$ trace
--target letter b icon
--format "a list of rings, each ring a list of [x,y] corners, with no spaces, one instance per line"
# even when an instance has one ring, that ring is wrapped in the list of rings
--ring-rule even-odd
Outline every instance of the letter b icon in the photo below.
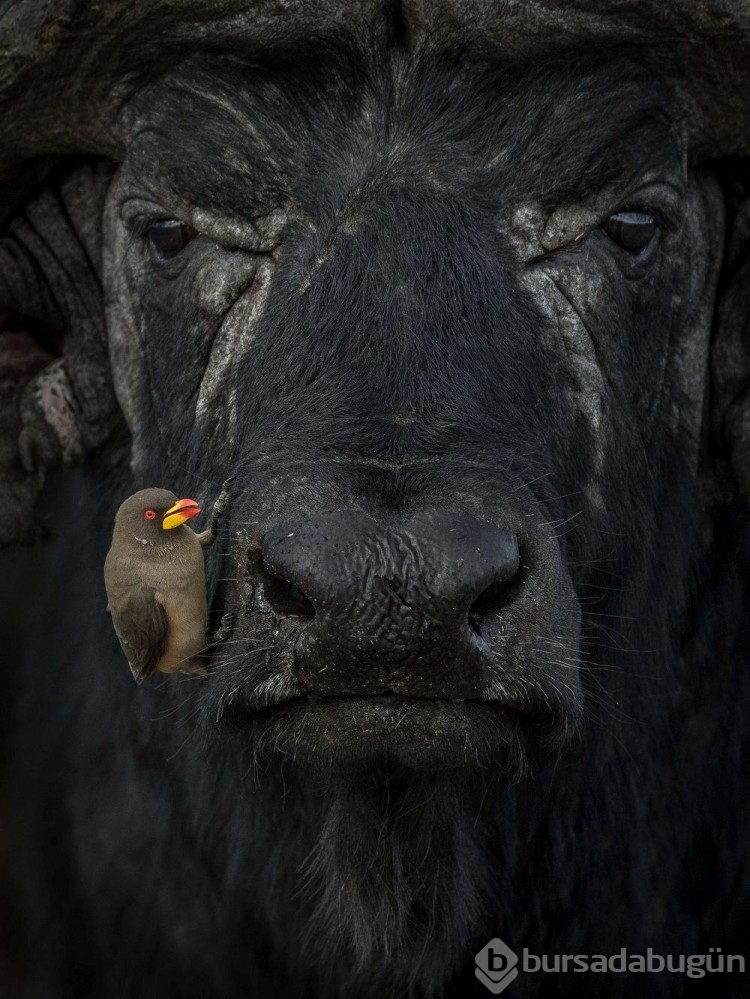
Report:
[[[518,956],[499,938],[494,938],[475,956],[476,966],[475,973],[477,978],[494,994],[499,994],[518,976]]]

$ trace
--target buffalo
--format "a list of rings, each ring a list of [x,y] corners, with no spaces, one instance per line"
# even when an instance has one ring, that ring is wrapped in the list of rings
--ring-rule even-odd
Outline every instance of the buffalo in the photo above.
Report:
[[[746,0],[592,0],[486,3],[467,0],[257,0],[114,0],[109,4],[18,0],[0,12],[0,334],[3,581],[5,859],[8,986],[48,999],[488,995],[474,958],[496,936],[520,958],[508,995],[689,996],[709,978],[716,996],[744,996],[748,884],[750,720],[750,341],[750,6]],[[231,498],[206,563],[211,628],[231,622],[204,654],[205,676],[162,676],[134,685],[107,613],[102,574],[115,510],[129,493],[153,485],[211,504],[231,476]],[[605,968],[554,965],[554,955],[605,956]],[[608,961],[624,950],[653,964]]]

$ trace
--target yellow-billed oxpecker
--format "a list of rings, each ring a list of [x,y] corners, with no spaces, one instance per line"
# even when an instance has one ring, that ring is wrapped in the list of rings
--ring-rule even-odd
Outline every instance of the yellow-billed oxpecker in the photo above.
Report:
[[[171,491],[159,488],[148,488],[135,493],[123,502],[117,511],[111,547],[106,559],[104,572],[109,611],[119,640],[135,679],[139,684],[153,672],[203,674],[205,669],[198,656],[207,649],[206,631],[208,619],[203,549],[215,540],[217,523],[228,497],[225,487],[214,507],[211,527],[197,535],[186,522],[200,513],[200,506],[192,499],[180,499]]]

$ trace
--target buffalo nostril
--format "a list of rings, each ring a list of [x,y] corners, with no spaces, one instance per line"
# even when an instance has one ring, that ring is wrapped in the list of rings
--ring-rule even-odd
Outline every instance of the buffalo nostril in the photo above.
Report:
[[[265,573],[264,586],[264,594],[267,601],[277,614],[285,616],[294,616],[310,619],[315,616],[315,610],[312,602],[298,585],[280,577]]]
[[[481,634],[481,625],[484,619],[505,609],[515,600],[522,582],[520,568],[511,579],[496,580],[482,592],[469,609],[468,618],[470,626],[477,634]]]

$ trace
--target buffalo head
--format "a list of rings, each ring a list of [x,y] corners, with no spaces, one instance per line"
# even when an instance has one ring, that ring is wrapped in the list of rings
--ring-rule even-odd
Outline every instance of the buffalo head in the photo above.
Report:
[[[582,837],[604,867],[625,815],[637,831],[621,868],[631,870],[653,824],[669,828],[664,776],[698,749],[678,719],[717,701],[699,667],[720,632],[701,588],[714,570],[716,528],[726,514],[743,520],[748,497],[746,287],[747,102],[735,97],[748,78],[747,37],[707,4],[630,13],[605,3],[595,17],[582,2],[556,38],[552,10],[471,13],[457,2],[429,16],[423,4],[396,5],[387,13],[363,3],[346,25],[332,4],[313,16],[303,3],[293,23],[258,11],[206,22],[158,3],[134,19],[122,48],[62,24],[45,51],[53,81],[79,49],[91,104],[73,87],[64,125],[34,59],[8,84],[9,134],[19,162],[47,154],[32,184],[22,170],[0,247],[2,304],[34,350],[15,370],[8,422],[15,509],[27,510],[48,466],[88,461],[88,497],[100,519],[71,514],[69,530],[99,564],[115,508],[127,493],[148,485],[210,496],[233,474],[232,500],[207,566],[212,617],[232,616],[232,632],[206,655],[207,677],[124,691],[128,672],[106,627],[79,652],[102,705],[122,696],[133,731],[167,761],[188,741],[189,820],[204,832],[211,824],[206,773],[217,774],[222,843],[196,832],[197,854],[226,871],[252,869],[236,799],[258,784],[263,805],[247,806],[271,845],[277,833],[318,893],[306,896],[305,925],[321,927],[324,954],[349,954],[384,988],[443,984],[501,893],[521,904],[535,892],[531,870],[571,870]],[[294,876],[279,874],[263,910],[278,914],[296,895]],[[294,786],[304,837],[279,803]],[[216,911],[241,909],[228,873]],[[650,858],[651,878],[668,850],[664,836]],[[620,911],[643,912],[635,889]],[[647,771],[645,790],[632,776],[630,761]],[[490,859],[502,851],[506,874],[498,875]],[[555,895],[562,914],[577,895]],[[722,61],[734,86],[720,85]]]

